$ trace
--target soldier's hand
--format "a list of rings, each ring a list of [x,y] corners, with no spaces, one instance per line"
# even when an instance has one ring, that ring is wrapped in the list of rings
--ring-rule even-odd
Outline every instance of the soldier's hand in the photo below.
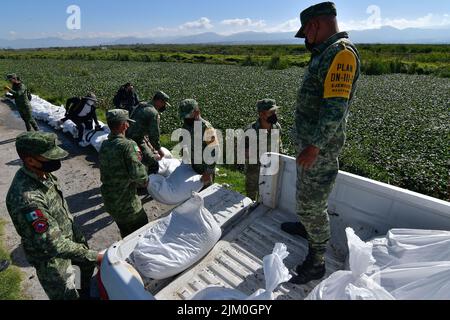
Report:
[[[4,90],[9,91],[13,90],[8,86],[4,86]]]
[[[314,146],[311,145],[301,152],[297,159],[297,164],[302,167],[306,170],[308,170],[312,168],[316,162],[320,152],[320,149]]]

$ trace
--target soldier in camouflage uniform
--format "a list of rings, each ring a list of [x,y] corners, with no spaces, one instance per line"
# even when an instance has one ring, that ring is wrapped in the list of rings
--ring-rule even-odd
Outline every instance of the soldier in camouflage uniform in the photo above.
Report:
[[[256,132],[257,139],[256,144],[259,149],[260,141],[260,130],[267,130],[267,149],[263,152],[273,152],[278,153],[282,152],[281,131],[281,127],[278,122],[277,111],[281,108],[276,105],[276,101],[271,99],[265,99],[257,102],[257,106],[256,107],[259,114],[259,119],[252,124],[246,127],[244,131],[253,130]],[[249,163],[250,144],[246,142],[246,163],[245,167],[246,183],[246,190],[247,196],[256,201],[258,197],[259,189],[260,163],[256,164]],[[279,149],[275,150],[271,150],[272,146],[271,140],[272,130],[278,130],[278,135],[279,139],[278,144]],[[256,156],[260,155],[260,150],[256,150],[257,151]]]
[[[183,127],[181,127],[190,133],[191,143],[189,153],[193,170],[200,175],[202,175],[202,180],[206,187],[214,182],[216,163],[207,164],[203,156],[203,153],[208,147],[213,149],[217,147],[217,140],[214,129],[210,123],[201,117],[201,114],[198,102],[193,99],[187,99],[180,102],[179,113],[180,117],[184,122]],[[196,152],[202,152],[201,162],[195,161],[195,127],[201,128],[202,148]],[[216,156],[215,150],[211,150],[211,154],[214,158]]]
[[[139,103],[139,97],[133,85],[129,82],[124,85],[120,87],[116,95],[114,96],[113,101],[114,106],[118,109],[122,109],[127,110],[131,114],[133,110]]]
[[[96,263],[101,260],[101,256],[95,251],[90,250],[85,239],[80,231],[75,225],[67,204],[63,197],[62,192],[57,179],[51,172],[57,171],[61,166],[61,159],[67,157],[67,152],[57,146],[55,134],[35,132],[29,132],[18,136],[16,142],[16,149],[23,162],[23,166],[17,173],[7,194],[6,203],[8,211],[18,233],[21,237],[24,250],[30,264],[35,267],[41,284],[50,299],[59,300],[85,298],[89,297],[90,287],[90,282]],[[81,270],[82,289],[79,293],[75,287],[75,271],[72,264],[79,266]]]
[[[7,80],[10,81],[13,87],[11,88],[6,86],[4,89],[15,99],[15,103],[21,117],[25,123],[27,131],[39,131],[38,125],[36,121],[32,115],[32,107],[30,102],[31,96],[26,86],[22,83],[20,78],[15,74],[7,74]]]
[[[107,111],[107,121],[111,131],[109,138],[102,145],[99,155],[101,178],[102,184],[101,191],[104,201],[106,211],[111,215],[118,226],[122,237],[123,238],[144,226],[148,223],[148,217],[137,194],[137,188],[146,187],[148,183],[148,174],[145,167],[142,163],[142,154],[140,149],[134,141],[126,138],[125,133],[129,126],[128,122],[133,122],[129,117],[129,113],[125,110],[120,109]]]
[[[289,233],[300,235],[308,239],[310,244],[309,253],[305,262],[297,267],[298,275],[290,281],[299,285],[323,278],[326,272],[325,265],[325,251],[331,236],[327,206],[328,197],[332,191],[339,169],[338,157],[345,143],[347,121],[350,105],[353,98],[360,73],[360,62],[358,50],[349,40],[347,32],[339,32],[336,19],[337,13],[334,3],[326,2],[310,7],[301,13],[302,27],[296,37],[306,38],[306,46],[312,53],[312,58],[304,76],[303,83],[298,93],[294,135],[298,152],[297,209],[302,224],[283,224],[282,229]]]
[[[158,173],[159,169],[158,161],[165,156],[164,152],[161,150],[160,135],[160,113],[164,112],[167,108],[171,106],[168,101],[170,100],[169,96],[163,92],[159,91],[155,95],[152,101],[147,104],[140,104],[131,115],[131,119],[136,123],[132,123],[126,134],[127,138],[134,140],[142,150],[143,156],[142,162],[147,168],[149,174],[154,174]]]

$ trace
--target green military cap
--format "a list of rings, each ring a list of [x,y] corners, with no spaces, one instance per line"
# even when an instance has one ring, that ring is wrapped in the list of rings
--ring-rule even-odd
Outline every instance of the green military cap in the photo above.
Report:
[[[307,24],[312,18],[325,15],[332,15],[337,16],[337,12],[336,5],[332,2],[323,2],[310,7],[303,11],[300,15],[301,24],[302,24],[301,28],[298,32],[295,37],[298,38],[305,38],[304,30]]]
[[[129,117],[129,113],[127,110],[119,109],[108,110],[106,117],[108,123],[113,123],[126,122],[126,121],[130,122],[135,123],[135,121],[130,119]]]
[[[57,138],[56,134],[52,133],[36,132],[28,132],[19,135],[16,139],[16,149],[19,154],[26,154],[38,156],[41,156],[49,160],[60,160],[68,156],[68,152],[57,146]]]
[[[14,79],[18,79],[18,78],[17,74],[13,73],[12,74],[8,74],[6,77],[6,80],[10,81],[10,80]]]
[[[186,99],[181,102],[179,108],[179,115],[181,119],[185,119],[191,117],[192,113],[199,110],[199,105],[197,101],[193,99]]]
[[[161,91],[157,91],[154,96],[153,100],[161,100],[165,101],[167,106],[170,107],[171,107],[170,102],[169,104],[170,98],[166,93],[165,93]]]
[[[264,99],[259,101],[258,101],[256,106],[257,106],[258,113],[259,112],[268,111],[272,111],[280,109],[281,107],[276,105],[276,101],[272,99]]]

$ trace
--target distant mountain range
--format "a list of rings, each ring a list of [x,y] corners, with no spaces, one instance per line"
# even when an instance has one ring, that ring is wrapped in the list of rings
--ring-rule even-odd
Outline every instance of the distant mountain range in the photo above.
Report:
[[[0,48],[20,49],[31,48],[66,47],[73,47],[107,45],[159,44],[297,44],[302,43],[302,40],[296,39],[293,32],[276,33],[254,32],[243,32],[225,36],[211,32],[179,37],[139,38],[132,37],[124,38],[80,38],[71,40],[67,40],[55,37],[50,38],[32,39],[22,39],[10,40],[0,39]],[[350,31],[351,39],[356,43],[386,43],[409,44],[450,44],[450,27],[438,29],[417,29],[411,28],[402,30],[391,27],[381,27],[383,28],[355,31]]]

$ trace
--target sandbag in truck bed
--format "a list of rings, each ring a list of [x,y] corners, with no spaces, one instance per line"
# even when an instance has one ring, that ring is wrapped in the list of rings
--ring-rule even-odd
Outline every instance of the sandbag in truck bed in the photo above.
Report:
[[[350,264],[350,271],[338,271],[322,282],[310,293],[306,300],[427,300],[450,300],[450,265],[449,256],[450,232],[444,231],[396,229],[391,230],[386,237],[376,239],[366,243],[357,237],[351,228],[346,230],[348,240]]]
[[[150,229],[146,233],[140,240],[129,258],[133,265],[141,274],[150,279],[161,280],[169,278],[178,274],[186,270],[203,258],[216,244],[220,240],[222,233],[221,228],[212,215],[204,206],[204,200],[200,195],[195,194],[191,199],[175,209],[169,216],[160,220]]]
[[[160,174],[152,175],[149,176],[148,193],[158,202],[168,205],[177,205],[182,203],[191,197],[193,192],[199,192],[204,186],[200,176],[193,170],[191,165],[181,163],[170,175],[166,177]]]

